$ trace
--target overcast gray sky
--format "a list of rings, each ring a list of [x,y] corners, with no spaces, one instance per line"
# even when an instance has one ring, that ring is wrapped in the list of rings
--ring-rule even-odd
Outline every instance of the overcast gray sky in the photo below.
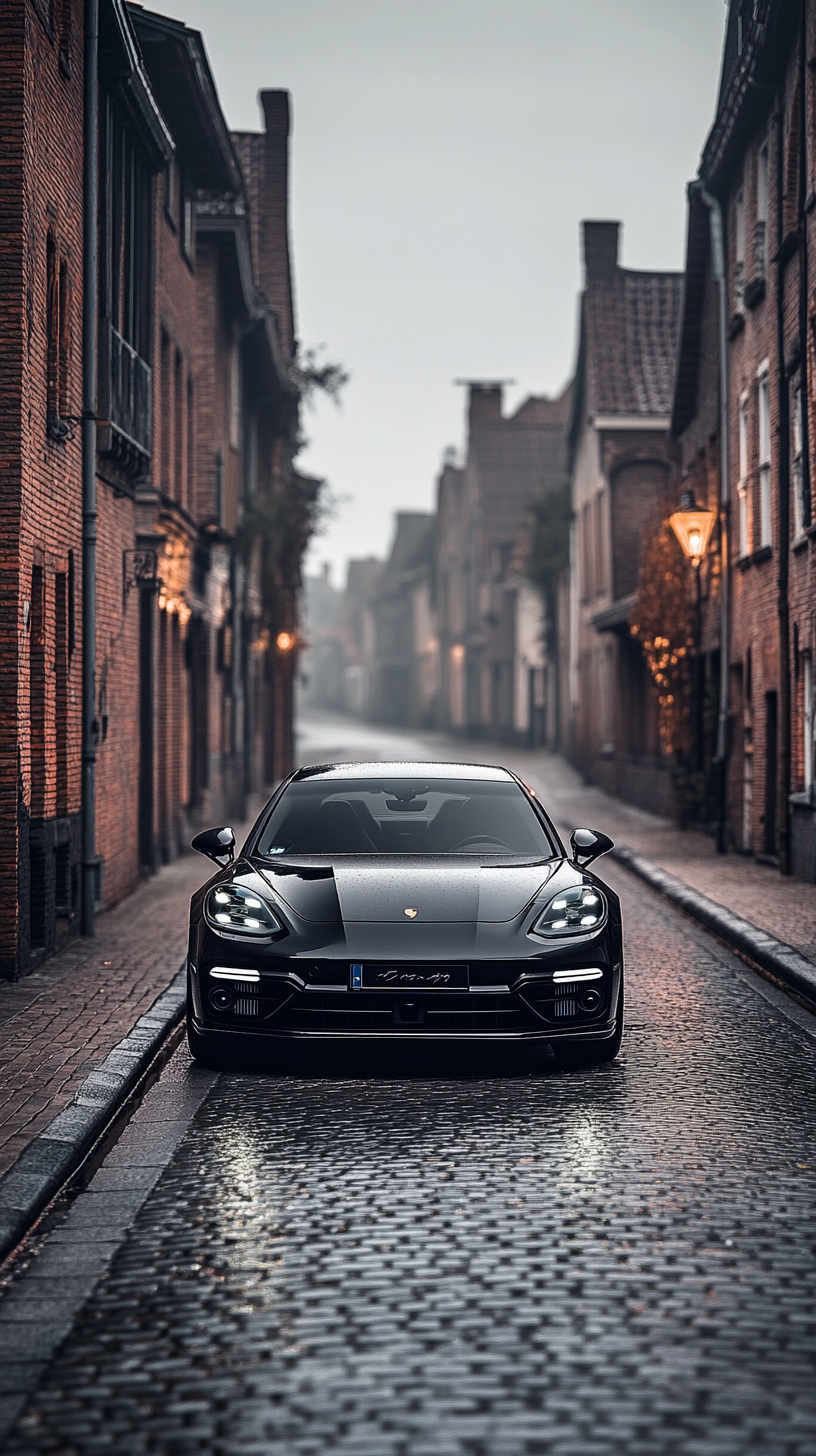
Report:
[[[617,218],[623,222],[622,261],[631,268],[677,269],[684,262],[685,184],[693,175],[714,107],[726,8],[721,0],[409,0],[163,0],[154,7],[202,30],[227,120],[233,128],[260,128],[257,91],[282,86],[293,93],[292,234],[299,335],[305,346],[321,344],[353,374],[339,413],[328,401],[304,419],[311,446],[301,457],[302,468],[327,478],[342,501],[335,518],[310,549],[309,570],[330,559],[338,585],[348,557],[387,551],[395,509],[432,509],[435,479],[445,446],[464,444],[463,392],[451,383],[457,377],[516,379],[507,396],[511,408],[529,393],[559,392],[574,366],[577,293],[580,287],[579,224],[582,217]]]

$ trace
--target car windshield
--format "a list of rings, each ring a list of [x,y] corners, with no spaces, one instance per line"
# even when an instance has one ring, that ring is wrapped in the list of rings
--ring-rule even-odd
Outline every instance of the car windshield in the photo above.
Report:
[[[285,790],[261,832],[257,850],[262,856],[384,853],[467,854],[507,854],[550,858],[558,851],[543,822],[520,787],[512,781],[425,779],[326,778],[292,782]]]

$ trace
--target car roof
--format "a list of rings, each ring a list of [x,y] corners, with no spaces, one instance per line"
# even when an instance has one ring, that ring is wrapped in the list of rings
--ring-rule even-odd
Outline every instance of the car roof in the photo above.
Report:
[[[388,780],[397,777],[421,777],[427,780],[471,780],[515,782],[514,776],[507,770],[498,766],[453,762],[375,761],[325,764],[301,768],[294,775],[294,782],[306,779],[331,780],[358,779],[362,777],[377,780]]]

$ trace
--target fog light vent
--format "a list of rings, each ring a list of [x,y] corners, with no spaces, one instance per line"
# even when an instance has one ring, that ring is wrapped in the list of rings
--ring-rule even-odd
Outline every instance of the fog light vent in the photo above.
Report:
[[[573,996],[557,999],[554,1004],[554,1015],[558,1018],[574,1016],[576,1013],[576,1002]],[[562,988],[566,990],[570,988]]]

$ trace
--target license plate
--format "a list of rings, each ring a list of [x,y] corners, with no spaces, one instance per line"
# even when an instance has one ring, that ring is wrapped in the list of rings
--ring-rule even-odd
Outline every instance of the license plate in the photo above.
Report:
[[[469,990],[469,967],[465,965],[382,965],[376,966],[357,964],[351,966],[351,989],[371,989],[405,991]]]

